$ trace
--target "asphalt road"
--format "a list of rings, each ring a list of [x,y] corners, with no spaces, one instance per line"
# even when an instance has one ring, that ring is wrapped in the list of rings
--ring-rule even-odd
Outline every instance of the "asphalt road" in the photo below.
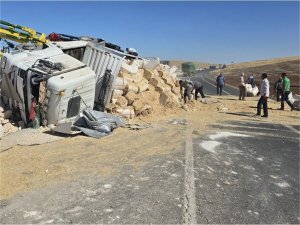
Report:
[[[212,128],[217,129],[212,135],[202,138],[198,138],[194,140],[194,151],[196,178],[195,186],[197,190],[195,197],[198,203],[197,218],[197,223],[225,223],[229,224],[236,223],[250,223],[254,224],[263,223],[267,224],[294,223],[299,223],[299,132],[283,126],[279,124],[254,123],[238,122],[229,121],[224,124],[213,125]]]
[[[213,79],[208,75],[208,71],[200,71],[192,77],[191,76],[191,80],[195,80],[199,81],[203,84],[204,88],[204,94],[211,95],[216,95],[217,93],[216,87],[216,83],[215,79]],[[234,95],[238,96],[239,94],[239,90],[236,88],[226,85],[225,86],[223,89],[223,95]]]
[[[1,223],[133,223],[158,223],[162,224],[189,223],[243,223],[299,223],[299,132],[295,129],[278,124],[237,122],[229,121],[220,124],[213,124],[209,133],[205,136],[201,136],[184,124],[173,124],[168,129],[178,129],[178,135],[186,134],[186,144],[178,146],[179,150],[167,155],[152,156],[147,159],[148,163],[140,169],[134,168],[124,165],[119,175],[103,177],[95,174],[90,174],[78,180],[65,184],[58,184],[24,193],[7,200],[1,200],[0,208]],[[164,143],[154,143],[162,146]]]

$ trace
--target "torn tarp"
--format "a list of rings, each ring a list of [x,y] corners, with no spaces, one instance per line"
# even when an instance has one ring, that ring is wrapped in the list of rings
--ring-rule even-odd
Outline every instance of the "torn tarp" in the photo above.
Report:
[[[83,110],[83,112],[79,114],[75,120],[74,124],[73,124],[75,128],[82,131],[85,134],[92,137],[100,138],[108,135],[112,133],[115,128],[119,127],[124,126],[124,120],[121,118],[114,116],[110,114],[93,110],[91,108],[87,108]]]

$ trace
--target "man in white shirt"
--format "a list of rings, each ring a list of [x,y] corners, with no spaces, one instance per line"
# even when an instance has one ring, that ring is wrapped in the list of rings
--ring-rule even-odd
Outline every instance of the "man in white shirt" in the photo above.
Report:
[[[265,73],[264,72],[261,76],[262,80],[263,80],[261,84],[260,90],[260,94],[261,96],[257,104],[257,115],[261,115],[261,105],[263,105],[263,109],[264,115],[260,116],[263,117],[268,117],[268,107],[267,102],[269,95],[269,82],[267,78],[267,74]]]
[[[240,76],[240,80],[239,89],[240,93],[239,94],[239,100],[245,100],[246,92],[246,86],[244,80],[244,74],[243,72]]]

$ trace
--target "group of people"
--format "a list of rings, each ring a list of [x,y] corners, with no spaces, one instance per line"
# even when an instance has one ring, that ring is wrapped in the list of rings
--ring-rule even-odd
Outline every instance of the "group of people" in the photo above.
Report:
[[[187,99],[190,100],[191,100],[191,96],[193,95],[193,90],[194,92],[194,97],[196,101],[198,99],[198,95],[200,92],[201,97],[204,98],[205,98],[205,96],[203,92],[203,86],[201,82],[197,81],[186,81],[180,80],[179,82],[180,88],[180,92],[181,96],[184,100],[184,103],[187,103]]]
[[[248,78],[247,82],[245,82],[244,77],[245,74],[243,72],[240,77],[239,88],[239,100],[245,100],[246,94],[247,94],[246,89],[246,84],[250,84],[253,89],[256,86],[254,76],[254,74],[251,74]],[[225,78],[223,74],[221,73],[217,76],[216,80],[217,92],[218,95],[222,95],[222,91],[225,86]]]
[[[247,95],[247,93],[246,84],[250,84],[253,89],[256,85],[255,81],[254,74],[251,74],[248,78],[247,82],[245,82],[244,76],[246,75],[243,73],[242,72],[240,76],[239,89],[239,100],[245,100],[245,98]]]
[[[280,80],[281,84],[275,83],[275,87],[277,91],[278,89],[277,96],[277,101],[279,101],[278,91],[281,97],[281,107],[277,110],[284,110],[284,102],[285,100],[290,107],[292,112],[295,108],[294,105],[289,101],[290,87],[290,81],[286,73],[282,73],[281,76]],[[261,78],[263,79],[260,90],[260,96],[261,96],[257,104],[257,116],[261,116],[261,106],[263,105],[263,113],[262,117],[268,117],[268,106],[267,101],[269,97],[270,92],[269,89],[270,88],[266,73],[262,73]]]
[[[281,95],[281,107],[277,110],[284,110],[284,100],[290,106],[292,111],[295,109],[294,105],[289,101],[290,87],[290,81],[286,73],[282,73],[280,78],[275,82],[274,88],[277,97],[277,101],[279,101]],[[257,116],[261,116],[261,110],[263,106],[263,113],[262,117],[268,117],[268,99],[270,95],[270,86],[267,73],[263,73],[261,76],[262,82],[260,86],[260,98],[257,104]],[[198,81],[186,81],[180,80],[179,82],[181,95],[184,100],[184,103],[186,103],[188,98],[190,101],[194,90],[195,99],[196,101],[200,92],[201,97],[205,98],[203,91],[203,85]],[[239,96],[239,100],[244,100],[246,95],[246,84],[244,80],[244,72],[240,76],[240,81],[239,88],[240,92]],[[217,87],[217,94],[222,95],[222,91],[225,86],[225,80],[224,76],[221,72],[217,77],[216,81]],[[254,87],[256,86],[253,73],[248,77],[247,83]]]

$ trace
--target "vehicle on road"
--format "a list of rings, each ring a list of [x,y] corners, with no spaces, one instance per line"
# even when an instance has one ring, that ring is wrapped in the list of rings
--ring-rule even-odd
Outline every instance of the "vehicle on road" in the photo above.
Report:
[[[184,62],[186,63],[182,63],[182,72],[183,72],[185,76],[192,76],[197,72],[194,63],[188,62]]]

